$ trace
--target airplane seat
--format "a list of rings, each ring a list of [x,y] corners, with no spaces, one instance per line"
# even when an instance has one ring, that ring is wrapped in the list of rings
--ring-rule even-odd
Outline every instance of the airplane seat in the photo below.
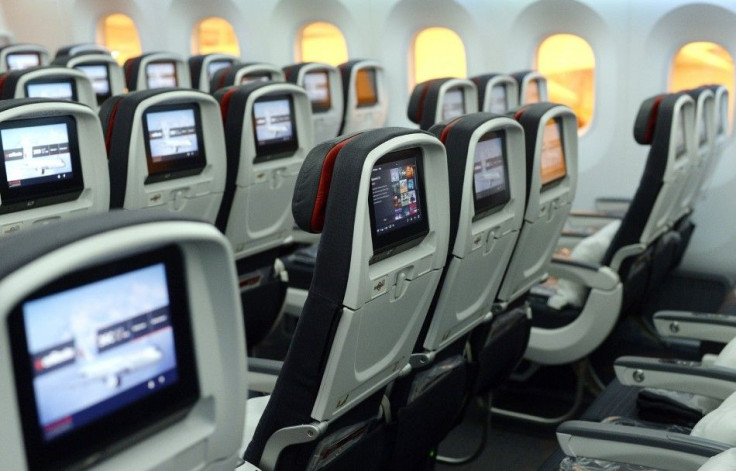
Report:
[[[231,253],[223,236],[210,224],[147,212],[113,212],[59,222],[53,229],[40,227],[0,240],[0,291],[2,298],[0,339],[0,407],[4,422],[0,436],[5,451],[0,458],[0,468],[24,471],[51,469],[128,470],[231,470],[238,466],[247,388],[244,336]]]
[[[219,70],[228,68],[239,62],[238,58],[228,54],[213,53],[211,54],[197,55],[189,58],[188,63],[192,85],[193,88],[210,94],[210,81],[215,73]]]
[[[113,58],[109,54],[95,53],[79,53],[76,55],[57,56],[52,63],[52,65],[64,67],[77,70],[84,73],[91,82],[96,98],[97,107],[101,106],[106,99],[112,96],[120,95],[126,92],[125,88],[126,86],[123,70]]]
[[[547,79],[543,75],[535,71],[532,70],[528,71],[522,71],[510,74],[518,83],[518,104],[523,105],[532,103],[547,102],[548,100]]]
[[[262,309],[246,311],[250,346],[256,346],[269,333],[282,309],[287,286],[284,270],[280,258],[285,245],[292,240],[294,223],[291,213],[291,203],[298,175],[304,159],[313,146],[310,101],[304,89],[290,83],[266,81],[225,88],[215,93],[215,98],[219,101],[226,135],[227,161],[227,178],[221,207],[217,215],[216,225],[230,241],[237,261],[244,305],[260,305]],[[269,306],[263,305],[265,299],[274,300]]]
[[[704,171],[703,180],[700,186],[700,191],[698,195],[698,200],[703,199],[707,194],[712,177],[717,166],[730,139],[731,131],[731,127],[729,115],[729,107],[730,99],[728,89],[722,85],[711,85],[707,87],[713,91],[715,98],[715,125],[716,129],[715,134],[714,153],[712,157],[708,159]]]
[[[275,65],[264,63],[248,62],[250,63],[236,63],[229,67],[223,68],[215,71],[209,82],[210,86],[209,90],[212,94],[221,89],[236,85],[244,85],[252,82],[275,81],[285,81],[283,71]]]
[[[68,100],[84,104],[93,109],[97,109],[97,98],[90,79],[82,72],[64,67],[50,66],[42,66],[7,72],[0,77],[0,99],[25,98],[44,98]]]
[[[0,169],[0,238],[18,232],[24,233],[33,227],[43,226],[87,214],[107,212],[109,208],[109,182],[107,166],[104,157],[104,141],[97,117],[87,106],[72,102],[25,98],[0,101],[0,145],[4,154],[4,164]]]
[[[341,75],[344,109],[341,127],[337,135],[345,135],[368,129],[383,127],[388,119],[388,89],[384,69],[378,62],[371,60],[358,59],[349,61],[338,66]]]
[[[44,47],[33,44],[13,44],[0,47],[0,73],[16,70],[20,70],[33,67],[45,66],[49,64],[49,53]]]
[[[508,117],[487,113],[474,113],[437,124],[428,131],[438,137],[447,148],[450,197],[450,248],[442,277],[410,360],[412,372],[393,383],[390,398],[394,447],[389,469],[414,469],[417,463],[424,461],[456,424],[468,401],[473,366],[464,355],[469,333],[482,323],[490,321],[492,305],[514,248],[523,219],[526,192],[524,134],[519,123]]]
[[[312,115],[314,138],[315,144],[337,137],[341,123],[344,105],[343,101],[342,82],[338,68],[323,63],[307,62],[284,67],[284,74],[287,81],[303,87],[310,99],[312,106]]]
[[[173,87],[184,88],[191,88],[191,80],[188,66],[182,57],[178,54],[166,52],[152,52],[127,59],[123,66],[127,88],[130,92],[160,88],[169,88]]]
[[[471,80],[451,78],[442,78],[429,80],[416,85],[411,95],[407,111],[408,118],[423,130],[427,130],[436,123],[478,111],[478,90]]]
[[[93,43],[79,43],[61,47],[57,50],[52,63],[62,57],[76,57],[76,56],[89,54],[96,55],[104,55],[112,57],[110,50],[103,46]]]
[[[558,295],[545,302],[535,304],[534,324],[527,357],[544,364],[561,364],[579,360],[595,349],[611,332],[621,313],[634,312],[648,292],[659,284],[672,267],[672,262],[679,239],[668,224],[673,204],[682,188],[687,164],[687,154],[678,154],[675,140],[676,126],[682,113],[692,112],[693,99],[683,94],[656,96],[643,101],[633,127],[635,140],[642,145],[650,145],[650,150],[642,177],[629,209],[622,220],[608,227],[605,240],[600,241],[601,248],[589,250],[590,258],[568,260],[555,259],[550,268],[550,275],[562,280]],[[572,309],[572,315],[556,317],[562,309]]]
[[[155,89],[132,92],[106,100],[99,112],[100,119],[105,138],[110,174],[110,207],[114,209],[145,209],[161,212],[177,213],[214,222],[221,203],[225,186],[227,166],[224,135],[218,103],[209,95],[195,90],[177,89]]]
[[[355,468],[385,470],[390,441],[382,424],[381,407],[385,387],[409,367],[410,356],[436,290],[446,258],[449,231],[447,165],[444,147],[437,139],[419,131],[401,128],[383,128],[330,140],[315,147],[307,157],[299,175],[292,206],[295,220],[302,230],[322,233],[314,278],[290,348],[274,389],[244,456],[247,462],[265,471],[306,468],[332,470]],[[409,194],[407,204],[402,206],[401,175],[415,179],[414,202]]]
[[[519,106],[518,98],[519,98],[518,84],[514,78],[509,75],[495,73],[475,76],[470,78],[476,86],[478,93],[478,108],[480,111],[504,114],[511,110]]]

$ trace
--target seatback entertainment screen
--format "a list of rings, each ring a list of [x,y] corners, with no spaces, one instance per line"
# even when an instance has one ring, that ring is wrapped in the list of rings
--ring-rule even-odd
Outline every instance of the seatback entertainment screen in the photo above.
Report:
[[[476,144],[473,163],[474,167],[473,178],[475,219],[479,218],[509,201],[510,196],[506,163],[505,135],[501,132],[489,132],[482,136]]]
[[[442,120],[447,120],[461,116],[465,114],[464,91],[458,87],[453,87],[445,92],[444,94],[442,106]]]
[[[109,76],[109,70],[107,64],[101,63],[99,64],[85,64],[75,66],[75,69],[85,74],[91,82],[96,95],[98,104],[102,104],[105,100],[111,96],[112,94]]]
[[[269,73],[257,73],[255,74],[246,74],[241,77],[240,84],[243,85],[250,83],[260,82],[264,82],[268,81],[272,78]]]
[[[378,102],[378,98],[376,80],[376,69],[372,67],[368,67],[357,70],[356,77],[355,88],[357,99],[357,107],[366,107],[376,105]]]
[[[41,66],[41,61],[39,53],[33,52],[18,52],[16,53],[11,53],[7,54],[6,59],[7,66],[9,70],[22,70],[33,67]]]
[[[313,113],[325,112],[331,108],[331,100],[329,78],[328,71],[324,70],[318,70],[306,73],[303,80],[303,84],[311,103]]]
[[[525,95],[524,104],[531,103],[536,103],[540,102],[540,96],[539,85],[538,80],[534,79],[529,81],[526,85],[525,90]]]
[[[199,173],[206,166],[206,161],[202,136],[202,127],[199,108],[196,104],[182,104],[180,105],[163,105],[151,107],[144,112],[143,123],[148,171],[149,175],[146,181],[148,183],[182,177]]]
[[[69,79],[43,79],[33,80],[26,83],[25,88],[26,96],[32,98],[45,98],[60,99],[74,101],[77,99],[75,79]]]
[[[26,448],[29,460],[75,460],[137,432],[195,401],[199,395],[186,291],[181,256],[174,246],[140,256],[66,276],[20,303],[9,319],[9,327],[14,339],[12,347],[16,380],[24,426]],[[47,470],[61,465],[54,461]]]
[[[546,123],[543,133],[543,138],[541,154],[541,163],[540,167],[541,175],[541,182],[543,186],[559,181],[566,176],[566,164],[563,143],[561,137],[561,123],[556,119],[551,119]]]
[[[178,78],[176,70],[176,65],[174,61],[155,61],[146,64],[145,70],[147,83],[147,87],[150,89],[169,87],[178,87]]]
[[[11,212],[74,199],[82,191],[83,183],[76,128],[76,123],[72,117],[50,117],[10,121],[0,124],[0,143],[4,158],[4,164],[1,170],[0,191],[2,198],[1,212]]]
[[[503,114],[507,111],[508,107],[507,92],[507,87],[504,85],[496,85],[491,88],[490,112],[498,114]]]
[[[369,200],[374,258],[379,254],[390,254],[390,250],[411,240],[420,238],[428,233],[428,220],[423,183],[422,151],[418,147],[389,153],[379,159],[372,169]]]
[[[219,70],[232,66],[233,60],[221,59],[219,60],[214,60],[208,63],[207,68],[207,72],[208,80],[211,80],[215,73]]]
[[[256,156],[253,162],[258,163],[275,159],[289,157],[298,149],[298,140],[295,119],[293,97],[289,95],[281,95],[279,96],[267,96],[257,99],[253,105],[252,115],[253,129],[255,138]]]

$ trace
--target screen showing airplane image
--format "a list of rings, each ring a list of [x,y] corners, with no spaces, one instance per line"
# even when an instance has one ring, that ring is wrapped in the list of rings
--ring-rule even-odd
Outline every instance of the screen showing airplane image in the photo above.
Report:
[[[491,132],[484,135],[476,144],[474,155],[474,197],[476,215],[505,203],[509,200],[509,192],[507,182],[507,173],[504,152],[504,139],[501,133]]]
[[[73,175],[73,168],[69,142],[69,131],[66,123],[51,124],[9,128],[0,130],[0,138],[2,142],[5,169],[8,188],[23,187],[53,181],[72,179]]]
[[[148,112],[145,116],[147,128],[151,162],[155,164],[160,162],[191,158],[196,158],[199,154],[199,146],[195,113],[193,108]]]
[[[256,101],[253,106],[253,116],[257,148],[263,148],[270,145],[288,143],[295,140],[292,104],[290,97],[278,97],[274,99],[270,98]]]
[[[23,70],[28,68],[40,66],[41,64],[40,55],[37,53],[30,53],[12,53],[7,55],[6,58],[7,65],[9,70]]]
[[[178,379],[176,348],[173,333],[165,263],[157,263],[24,302],[22,309],[38,420],[44,440],[49,441],[175,383]]]
[[[47,98],[69,100],[75,100],[75,90],[74,81],[70,79],[70,80],[35,82],[26,83],[26,95],[31,98]]]
[[[566,165],[560,130],[561,126],[557,120],[551,119],[546,124],[543,132],[543,136],[540,171],[541,171],[541,182],[543,186],[561,179],[566,176]]]
[[[211,79],[217,71],[231,66],[233,61],[224,59],[222,60],[215,60],[211,62],[207,65],[207,71],[208,79]]]
[[[79,65],[74,68],[84,73],[89,79],[97,96],[110,96],[110,84],[108,74],[108,67],[103,64],[95,64],[93,65]]]
[[[331,100],[328,71],[321,70],[323,71],[314,71],[306,73],[303,80],[303,84],[311,103],[313,112],[321,112],[328,111],[331,106]]]
[[[146,69],[145,69],[148,88],[151,89],[169,87],[178,87],[178,81],[176,71],[176,64],[172,61],[161,61],[159,62],[152,62],[146,65]]]
[[[452,88],[446,91],[443,98],[442,111],[442,120],[452,119],[461,116],[465,114],[464,93],[462,89],[455,87],[457,88]]]

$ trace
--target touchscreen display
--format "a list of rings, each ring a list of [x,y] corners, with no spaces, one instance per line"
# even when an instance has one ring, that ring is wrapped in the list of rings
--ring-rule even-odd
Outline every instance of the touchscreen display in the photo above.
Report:
[[[149,175],[148,182],[188,175],[196,173],[202,169],[206,163],[202,141],[201,122],[197,105],[166,105],[149,108],[144,114],[144,127]]]
[[[6,57],[7,66],[9,70],[23,70],[28,68],[40,66],[41,62],[39,53],[31,52],[27,53],[9,53]]]
[[[507,87],[504,85],[496,85],[491,88],[490,107],[489,111],[493,113],[500,114],[504,114],[507,110],[508,107],[507,102]]]
[[[73,101],[76,100],[76,92],[75,81],[72,79],[66,79],[64,80],[41,80],[28,82],[25,86],[26,96],[32,98],[43,98],[60,99]]]
[[[538,81],[535,79],[530,81],[526,84],[525,91],[524,104],[532,103],[536,103],[540,102],[540,94]]]
[[[231,66],[232,66],[233,61],[225,59],[219,60],[214,60],[210,62],[207,66],[207,73],[208,79],[211,79],[217,71]]]
[[[253,110],[252,114],[256,148],[256,162],[290,156],[298,147],[292,95],[269,96],[258,99],[253,105]]]
[[[378,100],[376,82],[376,72],[375,68],[364,68],[358,70],[356,74],[356,80],[355,85],[356,89],[357,103],[358,107],[371,106],[377,104]]]
[[[7,184],[10,189],[35,185],[62,180],[72,179],[74,172],[69,141],[69,129],[67,123],[55,123],[42,125],[4,129],[0,129],[0,137],[2,141],[6,179]]]
[[[460,88],[451,88],[444,93],[442,109],[442,120],[447,120],[461,116],[465,114],[464,91]]]
[[[145,70],[146,74],[147,86],[150,89],[169,87],[178,87],[178,82],[176,70],[176,64],[172,61],[156,61],[147,64]]]
[[[331,106],[331,99],[329,81],[329,76],[327,71],[313,71],[306,73],[303,80],[303,84],[311,103],[313,112],[321,112],[328,111]]]
[[[558,181],[566,176],[566,165],[563,144],[561,138],[561,124],[555,119],[550,119],[544,127],[540,166],[541,174],[541,182],[543,186],[553,182]]]
[[[474,155],[474,202],[476,217],[488,211],[508,202],[510,197],[506,165],[505,146],[505,136],[500,132],[489,132],[482,136],[476,145]]]
[[[110,83],[108,66],[104,64],[86,64],[77,66],[74,68],[85,74],[91,82],[97,97],[98,104],[101,104],[104,100],[112,95]]]

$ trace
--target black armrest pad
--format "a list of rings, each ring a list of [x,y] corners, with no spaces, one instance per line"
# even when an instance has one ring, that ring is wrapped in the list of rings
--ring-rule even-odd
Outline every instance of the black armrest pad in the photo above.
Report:
[[[284,362],[274,360],[259,358],[254,358],[248,357],[248,372],[267,374],[277,376],[280,372]]]
[[[559,265],[566,265],[571,267],[575,267],[597,272],[602,265],[589,262],[585,262],[567,258],[557,257],[552,257],[552,263]]]

